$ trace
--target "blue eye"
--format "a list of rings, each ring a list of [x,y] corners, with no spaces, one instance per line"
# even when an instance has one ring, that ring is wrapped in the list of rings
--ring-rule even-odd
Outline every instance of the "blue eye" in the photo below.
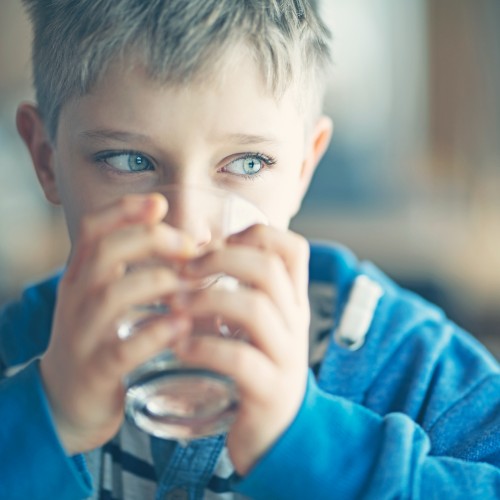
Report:
[[[133,152],[111,152],[100,155],[97,160],[110,166],[117,170],[124,172],[137,172],[150,171],[155,169],[153,164],[144,154]]]
[[[234,174],[248,177],[255,176],[260,173],[268,165],[275,163],[272,159],[264,157],[261,155],[248,155],[232,161],[224,167],[224,171]]]

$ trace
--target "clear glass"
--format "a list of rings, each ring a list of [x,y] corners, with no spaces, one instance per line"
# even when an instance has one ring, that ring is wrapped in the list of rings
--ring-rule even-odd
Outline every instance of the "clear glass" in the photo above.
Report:
[[[130,373],[125,380],[126,392],[125,410],[127,418],[144,431],[155,436],[185,441],[227,431],[233,420],[238,407],[238,393],[234,382],[226,376],[195,366],[188,366],[179,361],[171,351],[165,350]],[[266,217],[250,202],[228,191],[175,185],[170,185],[155,189],[167,198],[168,210],[165,222],[191,235],[200,247],[202,253],[221,246],[227,237],[257,223],[267,223]],[[123,338],[133,334],[144,322],[157,315],[169,314],[168,298],[165,302],[135,307],[123,320],[118,330],[118,335]],[[239,332],[236,327],[230,326],[220,316],[194,321],[192,335],[206,335],[237,336]],[[231,292],[240,285],[231,277],[218,275],[205,280],[187,284],[183,293],[208,287],[223,287]],[[174,270],[179,263],[172,262],[171,266]]]

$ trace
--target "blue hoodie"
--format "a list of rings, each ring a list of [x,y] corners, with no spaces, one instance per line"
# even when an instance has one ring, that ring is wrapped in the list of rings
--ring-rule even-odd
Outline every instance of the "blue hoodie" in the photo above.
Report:
[[[310,281],[335,287],[332,324],[327,351],[316,375],[310,374],[304,400],[293,422],[244,478],[233,477],[231,483],[235,490],[252,498],[282,499],[363,498],[371,499],[400,498],[457,498],[500,499],[500,367],[494,358],[475,340],[447,319],[442,311],[409,292],[402,290],[371,264],[358,262],[351,253],[341,247],[323,244],[311,247]],[[67,457],[57,437],[36,360],[46,349],[50,334],[58,276],[25,290],[21,301],[6,308],[0,318],[0,368],[5,379],[0,382],[0,499],[56,498],[61,500],[91,497],[95,481],[82,456]],[[352,285],[360,274],[381,287],[383,294],[378,302],[361,347],[350,351],[335,341],[335,334],[348,307]],[[202,498],[199,491],[188,498]]]

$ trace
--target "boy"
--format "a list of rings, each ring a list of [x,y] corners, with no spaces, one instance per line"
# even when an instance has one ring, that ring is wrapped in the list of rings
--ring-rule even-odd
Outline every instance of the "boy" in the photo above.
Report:
[[[500,371],[497,363],[482,347],[447,320],[439,310],[400,289],[369,264],[359,264],[347,250],[331,245],[312,245],[287,230],[331,135],[331,121],[319,113],[323,69],[328,58],[328,35],[312,1],[140,0],[26,0],[34,26],[34,72],[38,105],[21,104],[17,117],[18,129],[31,154],[38,178],[48,200],[64,207],[72,248],[64,274],[27,289],[21,301],[6,308],[1,319],[1,366],[4,378],[0,385],[1,444],[0,498],[239,498],[426,498],[448,494],[455,498],[496,498],[500,491]],[[249,284],[230,295],[208,289],[180,307],[176,314],[153,322],[125,341],[118,338],[115,326],[127,308],[159,298],[179,288],[179,278],[169,270],[147,267],[126,275],[126,265],[150,259],[191,258],[199,245],[163,222],[168,207],[160,194],[140,194],[171,183],[223,188],[239,193],[254,202],[269,218],[270,226],[255,226],[234,237],[226,247],[192,260],[183,272],[196,279],[222,272]],[[242,396],[238,416],[227,435],[197,440],[183,448],[173,441],[150,438],[123,420],[123,376],[166,346],[184,360],[233,377]],[[190,318],[216,313],[242,326],[250,339],[247,343],[189,336]]]

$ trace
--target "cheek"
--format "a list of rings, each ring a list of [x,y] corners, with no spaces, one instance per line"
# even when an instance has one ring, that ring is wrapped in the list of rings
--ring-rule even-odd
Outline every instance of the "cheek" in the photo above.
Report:
[[[80,221],[85,214],[95,211],[99,206],[99,201],[102,197],[99,193],[99,186],[91,182],[82,175],[78,175],[84,169],[84,165],[63,163],[63,159],[61,159],[58,168],[57,184],[62,206],[64,212],[70,238],[73,243],[76,239],[80,225]]]
[[[270,225],[281,229],[285,229],[289,226],[290,220],[296,213],[300,205],[301,199],[298,179],[287,178],[273,184],[272,189],[266,190],[265,194],[260,201],[259,205],[261,209],[268,217]]]
[[[269,215],[269,221],[270,225],[280,229],[287,229],[290,223],[291,218],[296,214],[297,210],[297,204],[291,201],[282,199],[280,202],[276,201],[273,205],[269,207],[268,211]]]
[[[62,196],[62,203],[69,235],[72,243],[76,241],[77,234],[80,226],[80,222],[84,214],[92,211],[92,207],[88,206],[88,199],[82,191],[73,193],[69,190],[65,190]]]

